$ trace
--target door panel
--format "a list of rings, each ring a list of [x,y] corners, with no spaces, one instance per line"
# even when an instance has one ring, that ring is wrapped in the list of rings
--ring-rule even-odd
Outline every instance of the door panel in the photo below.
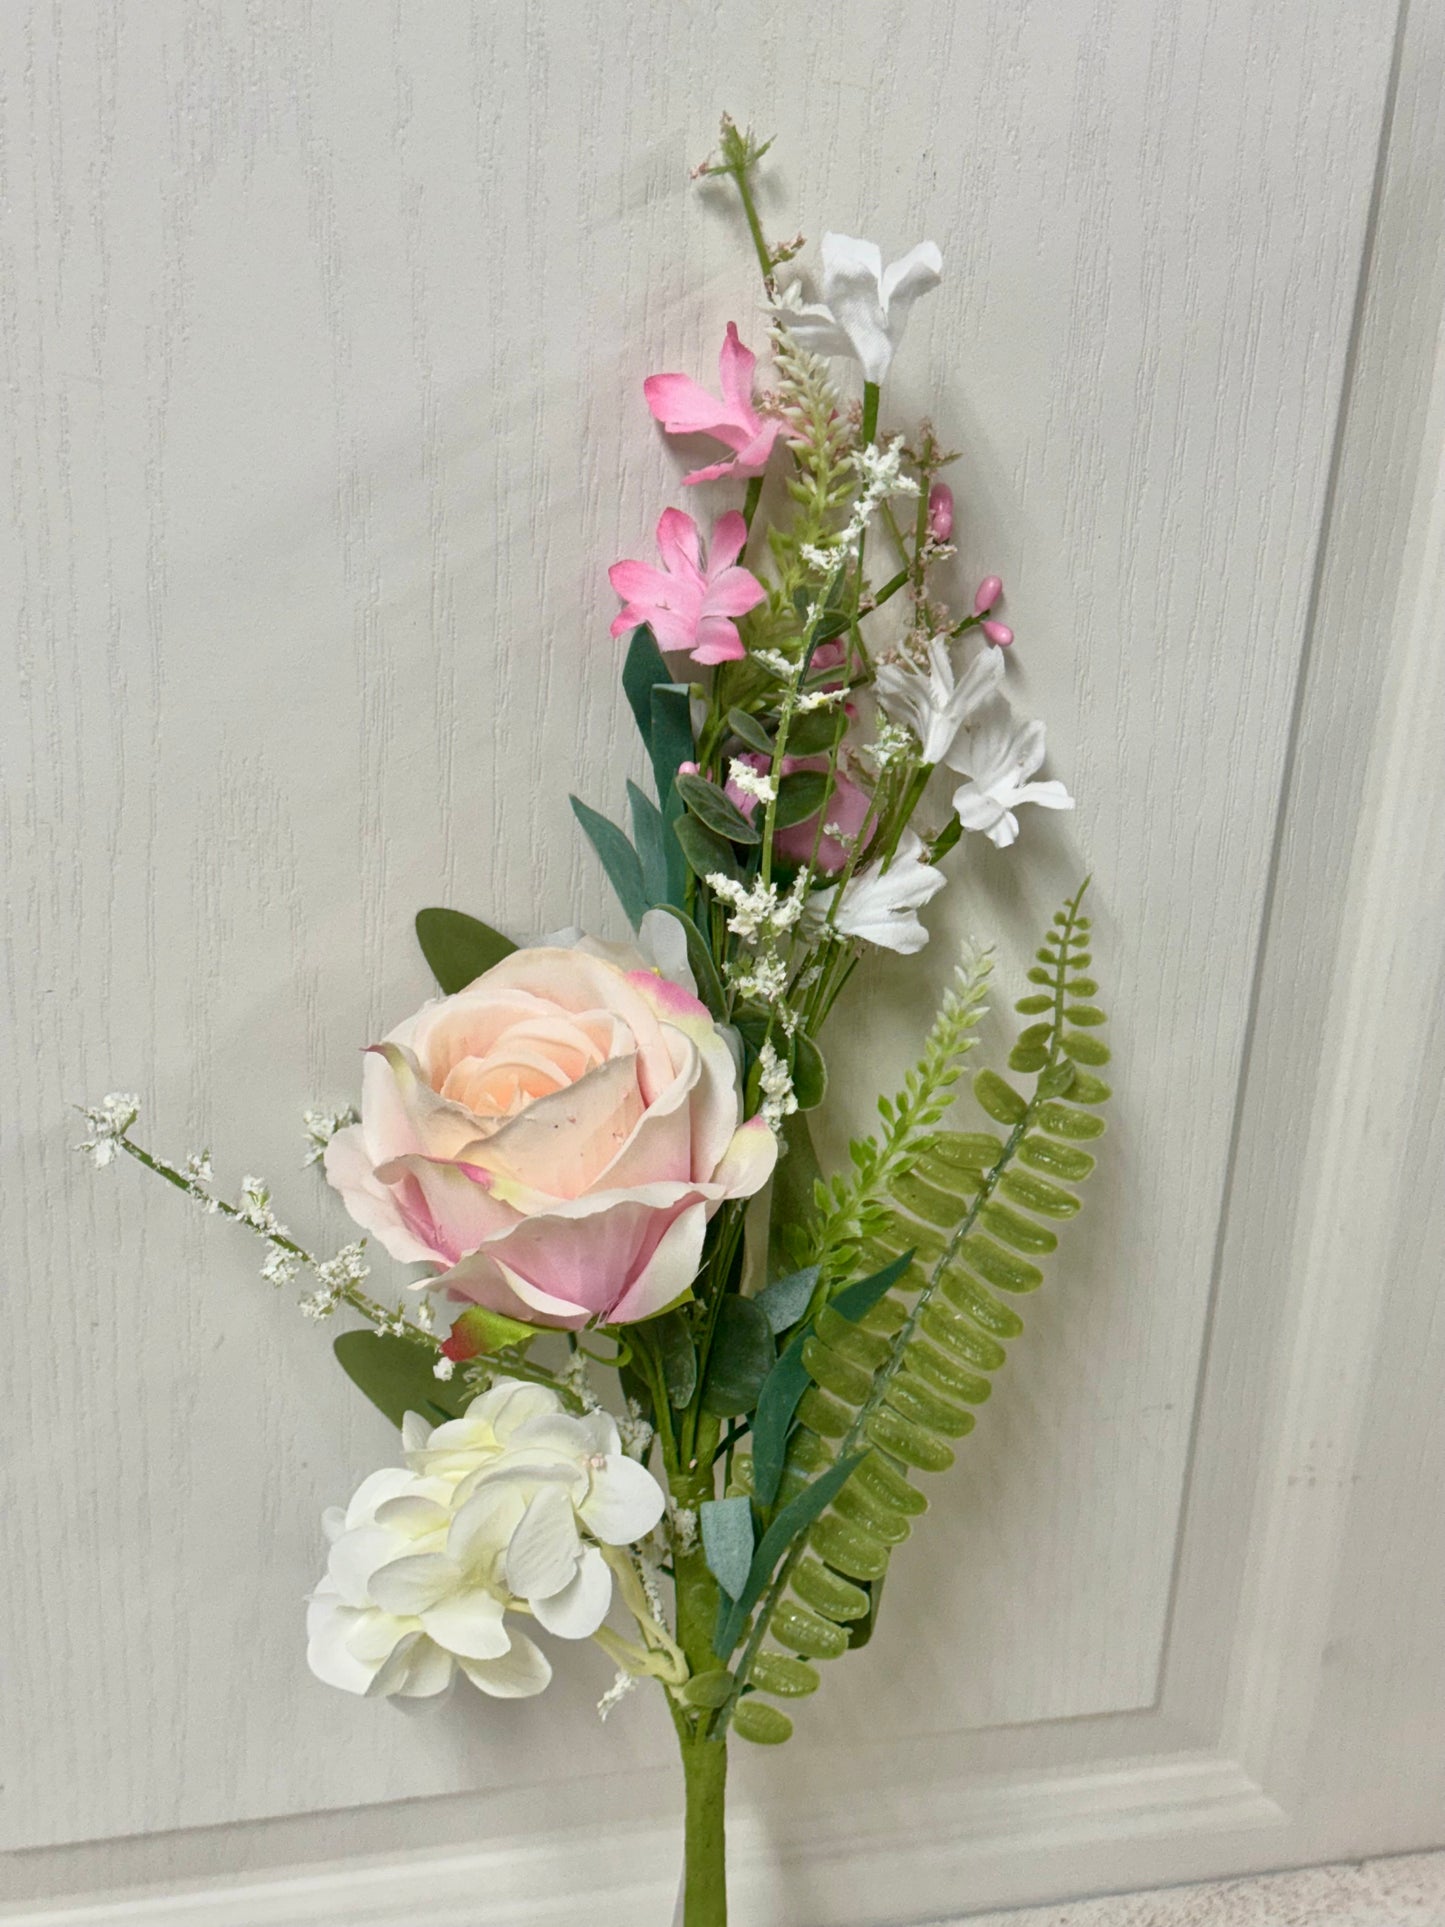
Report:
[[[722,105],[779,137],[769,222],[940,241],[946,285],[917,312],[892,399],[900,421],[927,399],[958,463],[959,590],[995,568],[1008,582],[1018,697],[1043,716],[1078,813],[1027,827],[1023,852],[967,849],[921,958],[856,985],[824,1133],[834,1156],[910,1059],[963,938],[997,934],[1001,981],[1016,980],[1053,905],[1087,869],[1119,1092],[1101,1171],[978,1432],[894,1570],[879,1639],[830,1677],[783,1755],[739,1760],[735,1844],[743,1919],[865,1923],[1431,1840],[1439,1792],[1422,1767],[1444,1679],[1428,1633],[1439,1535],[1409,1532],[1437,1481],[1425,1385],[1438,1388],[1421,1188],[1438,1120],[1414,1089],[1441,957],[1434,849],[1410,832],[1431,720],[1432,365],[1440,315],[1440,7],[1217,0],[1207,9],[1105,4],[647,8],[211,10],[183,0],[51,10],[24,3],[0,30],[6,424],[13,482],[3,567],[18,616],[2,692],[13,1098],[3,1151],[20,1342],[12,1354],[4,1838],[16,1902],[177,1880],[222,1882],[174,1918],[286,1920],[464,1918],[483,1889],[515,1918],[561,1918],[583,1890],[603,1923],[665,1908],[676,1842],[667,1722],[638,1697],[597,1734],[606,1668],[579,1654],[541,1705],[456,1701],[417,1718],[324,1692],[303,1671],[298,1605],[319,1564],[318,1518],[393,1441],[320,1355],[325,1340],[258,1284],[253,1252],[122,1171],[98,1181],[71,1156],[64,1102],[134,1087],[162,1147],[209,1142],[220,1173],[268,1173],[295,1228],[340,1243],[344,1220],[298,1157],[300,1111],[350,1096],[359,1045],[428,992],[408,928],[419,903],[451,900],[531,937],[577,919],[616,932],[564,791],[613,800],[634,768],[604,565],[644,543],[678,473],[639,400],[652,368],[710,366],[722,319],[763,334],[736,220],[687,180]],[[1390,1599],[1405,1601],[1397,1666],[1370,1642]],[[328,1881],[235,1882],[325,1860]],[[1367,1794],[1361,1758],[1389,1762],[1393,1798]],[[431,1849],[425,1870],[344,1864]]]

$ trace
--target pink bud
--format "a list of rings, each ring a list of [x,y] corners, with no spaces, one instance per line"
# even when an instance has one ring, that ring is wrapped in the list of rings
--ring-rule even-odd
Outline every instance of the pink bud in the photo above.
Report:
[[[928,500],[928,531],[936,542],[943,543],[948,541],[952,532],[954,517],[954,498],[951,490],[946,484],[938,483],[931,489]]]
[[[1014,640],[1014,632],[1007,625],[992,621],[984,621],[981,625],[982,632],[990,643],[1000,647],[1008,647]]]
[[[700,775],[700,765],[694,761],[684,761],[679,766],[677,774]]]
[[[986,613],[999,598],[1003,590],[1002,580],[996,576],[989,576],[980,583],[974,601],[974,613],[980,615]]]

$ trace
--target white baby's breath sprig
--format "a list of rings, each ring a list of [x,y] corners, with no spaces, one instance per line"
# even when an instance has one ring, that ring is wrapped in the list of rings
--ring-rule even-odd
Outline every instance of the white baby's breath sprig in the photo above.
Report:
[[[303,1113],[303,1129],[308,1149],[303,1159],[303,1166],[310,1167],[321,1160],[330,1141],[339,1131],[358,1122],[359,1116],[355,1109],[349,1106],[337,1111],[329,1112],[311,1108]]]
[[[734,757],[729,764],[729,783],[742,793],[766,805],[777,796],[777,783],[770,773],[757,771],[747,762]]]
[[[758,1059],[760,1088],[763,1100],[759,1112],[775,1134],[780,1134],[784,1118],[797,1112],[799,1107],[788,1062],[779,1056],[770,1040],[765,1039],[760,1047]]]
[[[303,1315],[320,1320],[344,1302],[383,1333],[407,1338],[435,1356],[440,1343],[430,1329],[431,1317],[412,1323],[401,1306],[390,1312],[362,1289],[369,1269],[363,1258],[364,1240],[344,1246],[330,1259],[320,1260],[294,1240],[274,1212],[268,1183],[251,1173],[244,1176],[237,1204],[215,1196],[211,1189],[212,1173],[209,1151],[193,1152],[174,1164],[136,1143],[129,1134],[140,1113],[139,1100],[128,1094],[112,1093],[96,1106],[81,1107],[91,1134],[75,1147],[105,1167],[122,1151],[190,1198],[202,1211],[241,1223],[264,1240],[267,1249],[260,1275],[273,1286],[292,1285],[305,1270],[315,1275],[317,1287],[300,1305]]]

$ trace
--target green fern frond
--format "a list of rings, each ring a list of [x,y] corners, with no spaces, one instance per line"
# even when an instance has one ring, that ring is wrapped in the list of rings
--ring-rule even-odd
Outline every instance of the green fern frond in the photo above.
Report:
[[[891,1191],[913,1167],[948,1108],[966,1056],[976,1041],[974,1033],[986,1010],[983,1000],[992,968],[992,954],[984,950],[961,962],[926,1038],[923,1052],[895,1098],[882,1097],[877,1101],[882,1130],[849,1146],[851,1169],[816,1187],[816,1215],[799,1244],[798,1263],[820,1265],[823,1297],[833,1285],[855,1274],[863,1243],[887,1222]]]
[[[1076,1216],[1081,1202],[1069,1186],[1087,1178],[1095,1160],[1082,1146],[1105,1129],[1094,1110],[1111,1092],[1093,1072],[1110,1054],[1095,1032],[1104,1019],[1097,1005],[1074,1001],[1098,994],[1088,969],[1089,919],[1079,914],[1085,885],[1055,919],[1029,978],[1045,988],[1020,1000],[1021,1014],[1048,1018],[1024,1031],[1009,1057],[1010,1069],[1037,1077],[1030,1096],[990,1069],[977,1073],[974,1094],[1000,1133],[931,1131],[906,1169],[889,1158],[885,1200],[870,1180],[857,1265],[871,1271],[912,1250],[913,1262],[899,1282],[856,1322],[823,1305],[801,1352],[812,1383],[799,1404],[779,1506],[835,1461],[862,1452],[865,1457],[783,1566],[756,1616],[735,1676],[754,1691],[795,1698],[819,1683],[813,1660],[841,1656],[870,1622],[890,1556],[928,1504],[911,1475],[948,1469],[956,1441],[967,1435],[1023,1321],[997,1293],[1023,1294],[1043,1282],[1038,1261],[1057,1247],[1056,1225]],[[740,1458],[735,1467],[741,1489],[750,1489],[750,1465]],[[864,1195],[850,1176],[846,1196]],[[845,1192],[829,1191],[842,1212]]]

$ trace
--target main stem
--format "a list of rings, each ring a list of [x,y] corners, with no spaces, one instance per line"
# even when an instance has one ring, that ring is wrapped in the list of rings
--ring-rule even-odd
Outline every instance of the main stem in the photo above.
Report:
[[[727,1767],[726,1739],[683,1739],[681,1746],[685,1791],[685,1821],[683,1927],[726,1927],[727,1911],[725,1839],[725,1791]]]
[[[711,1732],[715,1716],[706,1709],[685,1710],[674,1703],[674,1721],[678,1735],[685,1788],[685,1828],[682,1927],[726,1927],[725,1793],[727,1761],[726,1738]],[[695,1543],[688,1552],[675,1553],[676,1635],[694,1676],[719,1668],[712,1647],[719,1594],[700,1545]],[[708,1438],[706,1470],[691,1468],[672,1482],[676,1504],[694,1510],[713,1494],[711,1433]]]

